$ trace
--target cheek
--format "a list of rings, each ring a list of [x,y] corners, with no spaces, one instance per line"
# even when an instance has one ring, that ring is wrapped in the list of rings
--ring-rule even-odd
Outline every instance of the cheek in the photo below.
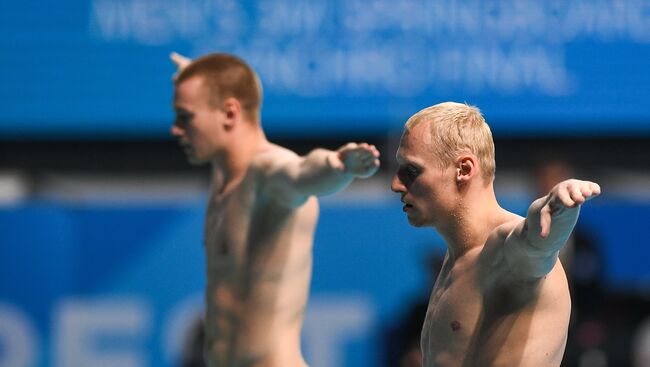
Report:
[[[194,144],[203,142],[206,138],[206,136],[205,132],[201,127],[200,125],[195,125],[188,129],[188,136],[196,143]]]
[[[184,135],[188,138],[193,138],[195,134],[195,129],[194,124],[193,122],[188,124],[183,127],[183,131]]]
[[[430,197],[433,193],[431,189],[430,185],[427,184],[426,180],[422,179],[415,179],[409,187],[409,192],[412,196],[419,197]]]

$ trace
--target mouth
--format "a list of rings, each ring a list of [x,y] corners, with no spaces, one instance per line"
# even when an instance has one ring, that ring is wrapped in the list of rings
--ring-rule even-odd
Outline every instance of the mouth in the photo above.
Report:
[[[403,208],[402,208],[404,212],[408,212],[409,211],[414,207],[410,204],[404,203],[404,204]]]
[[[192,146],[191,145],[187,143],[182,143],[182,142],[178,144],[182,150],[187,153],[191,152],[192,148]]]

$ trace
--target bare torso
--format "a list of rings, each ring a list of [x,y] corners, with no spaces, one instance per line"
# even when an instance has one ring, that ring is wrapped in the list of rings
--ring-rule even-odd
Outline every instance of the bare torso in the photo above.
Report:
[[[494,231],[484,246],[475,247],[453,261],[447,256],[432,292],[423,328],[421,343],[425,367],[444,366],[559,366],[561,361],[566,341],[570,310],[570,298],[565,274],[559,261],[547,276],[540,279],[512,280],[517,278],[507,266],[501,250],[506,235],[515,224],[506,223]]]
[[[313,235],[318,215],[318,204],[315,197],[311,197],[301,206],[294,208],[282,205],[272,198],[263,194],[258,177],[250,171],[238,186],[225,195],[211,195],[205,223],[205,250],[207,263],[206,316],[205,330],[206,340],[206,358],[210,366],[229,367],[301,367],[306,366],[300,350],[300,334],[311,276]]]

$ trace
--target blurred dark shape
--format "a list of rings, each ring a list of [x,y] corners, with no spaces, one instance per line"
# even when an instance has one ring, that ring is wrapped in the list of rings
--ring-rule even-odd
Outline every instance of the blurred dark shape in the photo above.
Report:
[[[608,340],[608,332],[604,320],[604,308],[605,295],[603,283],[604,261],[592,231],[588,230],[579,219],[573,232],[559,256],[567,275],[572,301],[572,311],[567,344],[562,366],[607,366],[609,357],[603,350]],[[572,165],[568,159],[557,154],[546,152],[539,156],[536,162],[534,173],[537,197],[545,196],[557,183],[570,178],[579,178]]]
[[[649,364],[634,363],[635,357],[649,351],[635,350],[635,338],[641,329],[644,320],[648,320],[650,309],[650,300],[642,297],[638,294],[633,292],[604,292],[603,301],[599,306],[600,311],[593,318],[586,320],[578,318],[572,330],[574,335],[569,334],[569,338],[575,341],[571,355],[567,353],[565,357],[566,363],[562,366],[571,366],[588,367],[592,366],[585,357],[595,350],[601,351],[607,362],[606,366],[613,367],[649,367]],[[569,359],[570,356],[577,359]]]
[[[424,266],[430,283],[426,290],[426,294],[407,303],[403,313],[400,315],[395,323],[388,326],[383,336],[384,349],[384,366],[389,367],[422,367],[422,355],[420,345],[420,339],[423,323],[426,315],[428,304],[428,295],[434,285],[439,269],[441,269],[444,258],[444,253],[435,252],[425,256]]]
[[[202,318],[198,318],[192,325],[188,334],[188,338],[185,343],[180,363],[180,367],[205,367],[207,366],[204,359],[204,323]]]
[[[384,341],[385,361],[383,366],[390,367],[420,367],[422,362],[422,355],[420,347],[420,337],[423,324],[427,309],[427,302],[419,300],[409,304],[406,310],[394,325],[390,326],[385,336]]]
[[[572,312],[566,349],[562,367],[624,367],[628,366],[643,367],[647,365],[633,363],[634,355],[639,355],[643,352],[634,350],[633,339],[640,324],[648,317],[650,310],[650,302],[634,292],[607,289],[604,277],[606,273],[606,261],[599,246],[597,232],[579,220],[565,247],[560,254],[560,258],[566,271],[572,298]],[[568,178],[582,178],[575,170],[569,160],[559,154],[545,153],[538,158],[535,168],[535,180],[538,195],[543,196],[559,182]]]
[[[645,319],[641,325],[640,325],[635,334],[633,342],[633,350],[634,366],[639,367],[650,367],[650,315],[646,315]]]
[[[603,275],[605,271],[604,266],[605,262],[594,236],[594,231],[589,230],[579,219],[575,229],[560,254],[560,259],[566,271],[572,295],[573,310],[579,312],[582,317],[591,316],[597,312],[603,299]],[[547,153],[539,156],[535,169],[535,180],[538,197],[544,196],[558,183],[569,178],[579,178],[569,161],[558,155]]]

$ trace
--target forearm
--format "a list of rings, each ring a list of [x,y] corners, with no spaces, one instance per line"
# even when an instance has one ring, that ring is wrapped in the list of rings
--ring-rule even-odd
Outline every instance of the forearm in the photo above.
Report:
[[[539,278],[548,274],[556,264],[559,250],[563,247],[575,224],[577,217],[577,208],[569,209],[565,208],[552,213],[553,226],[551,230],[546,236],[542,236],[542,214],[548,198],[544,197],[537,200],[529,207],[527,217],[517,224],[506,240],[504,248],[506,259],[515,272],[533,278]]]
[[[578,219],[580,208],[577,204],[574,208],[568,208],[562,205],[548,206],[549,197],[546,196],[534,201],[529,207],[523,228],[523,235],[528,243],[536,249],[542,251],[554,252],[558,251],[563,247],[571,233]],[[550,210],[550,219],[552,224],[549,229],[546,235],[543,234],[542,221],[543,210]]]
[[[593,182],[570,179],[557,184],[547,196],[536,200],[530,205],[526,218],[517,224],[506,240],[504,248],[506,259],[517,272],[530,277],[540,277],[549,273],[556,264],[558,251],[565,245],[577,221],[581,205],[587,200],[600,194],[600,187]]]
[[[341,163],[337,152],[324,149],[315,149],[302,159],[295,181],[295,188],[304,195],[314,195],[321,196],[331,194],[339,191],[349,185],[355,176],[345,171],[345,166]]]
[[[302,157],[293,156],[283,160],[276,159],[266,168],[262,168],[268,178],[268,192],[278,199],[294,206],[299,205],[311,195],[321,196],[331,194],[344,189],[355,178],[367,178],[376,172],[379,166],[379,153],[374,146],[364,143],[349,143],[334,151],[323,149],[315,149],[307,155]]]

